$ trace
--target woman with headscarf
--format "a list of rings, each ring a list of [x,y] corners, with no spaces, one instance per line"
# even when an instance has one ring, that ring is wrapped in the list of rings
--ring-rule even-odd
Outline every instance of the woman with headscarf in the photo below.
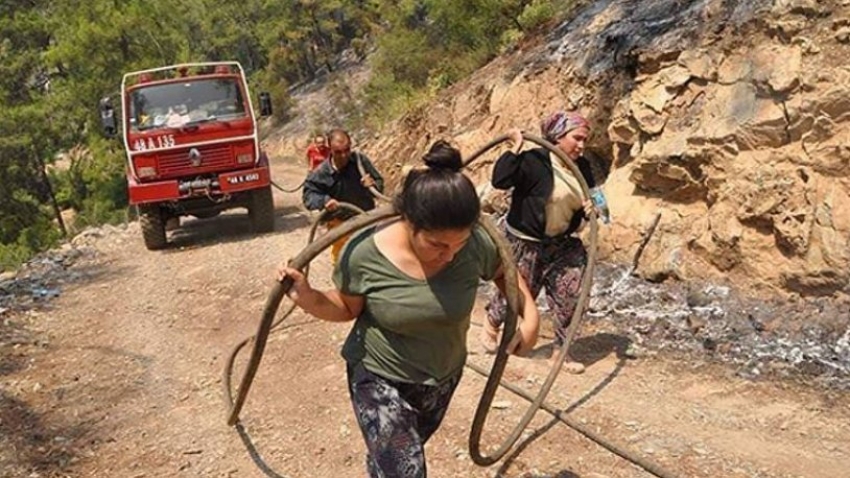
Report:
[[[582,274],[588,258],[585,247],[575,233],[581,230],[593,207],[592,202],[584,197],[580,184],[571,171],[560,163],[560,159],[544,148],[522,150],[523,138],[519,128],[509,131],[513,145],[495,163],[491,182],[495,188],[505,190],[513,188],[509,211],[502,225],[513,250],[519,271],[528,285],[533,297],[537,297],[542,288],[546,288],[546,297],[555,322],[555,347],[561,346],[576,307]],[[591,188],[595,186],[589,162],[583,156],[585,144],[590,132],[588,121],[578,113],[559,111],[546,118],[541,124],[541,135],[555,145],[576,165]],[[502,294],[496,294],[487,306],[488,319],[485,323],[483,338],[485,349],[492,353],[495,349],[506,303]],[[572,373],[583,373],[584,365],[568,356],[563,369]]]

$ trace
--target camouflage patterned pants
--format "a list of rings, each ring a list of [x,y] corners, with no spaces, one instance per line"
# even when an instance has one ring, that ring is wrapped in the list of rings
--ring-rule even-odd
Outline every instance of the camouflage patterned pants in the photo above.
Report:
[[[554,316],[556,339],[556,345],[560,346],[564,341],[566,332],[577,305],[583,271],[587,263],[587,253],[581,241],[573,236],[545,243],[541,243],[520,239],[506,231],[506,236],[511,247],[520,274],[526,281],[533,297],[537,297],[541,290],[545,286],[547,303]],[[488,319],[493,326],[497,328],[501,326],[507,305],[503,296],[498,291],[487,304]]]
[[[423,478],[427,476],[424,449],[424,445],[441,423],[455,389],[460,380],[462,371],[438,386],[398,382],[386,379],[367,370],[360,364],[348,364],[348,380],[350,395],[356,417],[368,450],[367,467],[370,478]]]

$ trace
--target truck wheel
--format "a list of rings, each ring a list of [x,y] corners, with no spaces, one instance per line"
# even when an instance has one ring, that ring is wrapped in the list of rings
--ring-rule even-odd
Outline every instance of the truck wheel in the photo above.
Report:
[[[138,209],[141,228],[145,245],[148,250],[157,250],[165,248],[167,243],[165,228],[165,219],[161,208],[156,205],[140,205]]]
[[[249,216],[253,230],[260,233],[272,232],[274,229],[274,210],[273,195],[270,185],[264,188],[251,191],[250,203],[248,208],[249,212]]]

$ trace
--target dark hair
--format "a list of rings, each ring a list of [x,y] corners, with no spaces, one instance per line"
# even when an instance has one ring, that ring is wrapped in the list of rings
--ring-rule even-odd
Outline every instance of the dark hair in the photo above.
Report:
[[[394,206],[397,212],[417,230],[442,230],[463,229],[473,226],[480,216],[480,202],[474,186],[470,179],[460,172],[463,165],[460,152],[446,141],[440,140],[434,143],[423,158],[426,168],[414,168],[406,177],[401,192],[395,197]]]

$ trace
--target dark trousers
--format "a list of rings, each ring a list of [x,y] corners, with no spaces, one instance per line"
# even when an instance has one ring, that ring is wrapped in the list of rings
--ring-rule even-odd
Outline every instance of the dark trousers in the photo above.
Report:
[[[425,443],[438,428],[446,412],[452,396],[461,378],[461,372],[437,386],[399,382],[386,379],[367,370],[360,364],[349,364],[347,370],[350,396],[356,417],[368,450],[367,467],[370,478],[423,478],[427,476],[424,449]]]

